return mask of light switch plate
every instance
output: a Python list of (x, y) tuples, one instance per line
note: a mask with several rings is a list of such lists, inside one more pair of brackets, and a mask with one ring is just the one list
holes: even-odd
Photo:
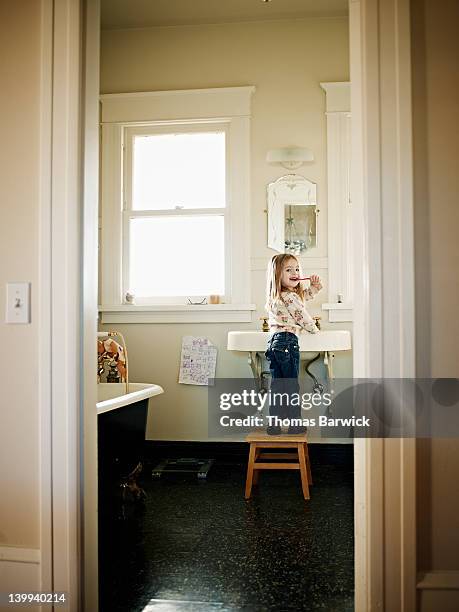
[(26, 324), (30, 323), (30, 282), (15, 282), (13, 283), (7, 283), (6, 300), (6, 323), (11, 324)]

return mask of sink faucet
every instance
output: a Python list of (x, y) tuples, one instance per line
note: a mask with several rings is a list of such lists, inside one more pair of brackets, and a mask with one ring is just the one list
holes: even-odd
[(262, 331), (265, 332), (269, 332), (270, 328), (269, 329), (268, 318), (267, 316), (262, 316), (258, 319), (263, 321), (262, 327)]
[[(97, 332), (97, 338), (107, 338), (118, 337), (120, 338), (124, 354), (125, 362), (125, 379), (126, 395), (129, 391), (129, 385), (128, 362), (128, 356), (126, 344), (123, 336), (120, 332), (113, 330), (105, 332)], [(106, 354), (102, 354), (99, 358), (98, 363), (98, 377), (103, 373), (104, 369), (103, 365), (105, 361), (110, 360)]]
[(315, 324), (316, 326), (320, 331), (321, 327), (320, 321), (322, 317), (320, 316), (313, 316), (315, 317), (311, 317), (315, 320)]

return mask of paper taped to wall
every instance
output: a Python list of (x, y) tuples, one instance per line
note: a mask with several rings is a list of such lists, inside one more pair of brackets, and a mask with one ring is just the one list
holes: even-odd
[(180, 364), (179, 383), (201, 385), (209, 385), (209, 380), (215, 377), (217, 349), (207, 338), (203, 337), (184, 336), (182, 339), (181, 360)]

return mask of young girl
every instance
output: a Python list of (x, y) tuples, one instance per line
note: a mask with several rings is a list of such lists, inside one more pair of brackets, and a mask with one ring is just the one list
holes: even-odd
[[(280, 254), (272, 257), (268, 266), (267, 277), (267, 294), (266, 309), (269, 315), (268, 323), (272, 334), (269, 339), (265, 355), (269, 361), (272, 380), (271, 393), (286, 393), (290, 396), (294, 392), (299, 393), (298, 377), (299, 373), (299, 350), (298, 335), (303, 332), (315, 333), (318, 331), (314, 321), (305, 308), (305, 301), (313, 299), (322, 288), (319, 276), (311, 275), (309, 288), (305, 288), (302, 282), (298, 280), (301, 276), (298, 260), (292, 254)], [(301, 405), (282, 406), (275, 403), (270, 405), (270, 415), (282, 418), (296, 419), (301, 418)], [(287, 433), (292, 434), (305, 433), (306, 427), (290, 425)], [(279, 425), (270, 425), (267, 429), (267, 434), (278, 435), (282, 432)]]

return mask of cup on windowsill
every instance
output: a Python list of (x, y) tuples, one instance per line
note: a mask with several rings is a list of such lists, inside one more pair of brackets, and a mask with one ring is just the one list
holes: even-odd
[(219, 304), (220, 302), (220, 295), (209, 295), (208, 298), (208, 303), (211, 304)]

